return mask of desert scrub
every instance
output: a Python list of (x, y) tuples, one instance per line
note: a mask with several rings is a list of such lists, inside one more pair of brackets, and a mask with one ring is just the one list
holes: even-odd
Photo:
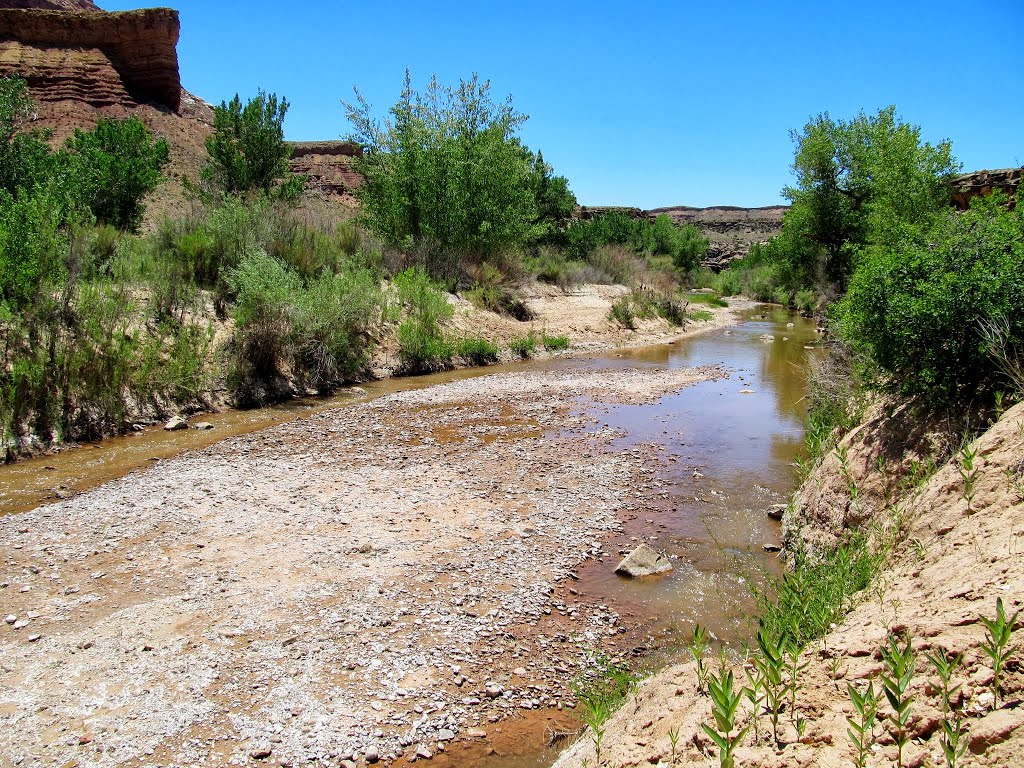
[(617, 323), (624, 328), (631, 330), (636, 329), (636, 317), (634, 305), (631, 296), (623, 296), (616, 300), (612, 305), (609, 312), (609, 319)]
[(499, 351), (497, 345), (482, 337), (466, 337), (456, 341), (454, 347), (456, 356), (474, 365), (485, 365), (497, 361)]
[(405, 315), (398, 328), (397, 334), (403, 369), (409, 372), (422, 372), (448, 367), (454, 350), (452, 344), (446, 337), (441, 324), (453, 316), (454, 310), (441, 288), (431, 280), (425, 271), (417, 268), (411, 268), (395, 276), (393, 280), (397, 296)]
[(698, 309), (694, 310), (686, 310), (686, 319), (690, 321), (701, 322), (706, 322), (713, 319), (714, 315), (711, 311), (702, 309)]
[(365, 269), (354, 267), (335, 274), (326, 273), (307, 283), (292, 269), (260, 250), (246, 256), (225, 278), (236, 299), (233, 315), (236, 329), (228, 351), (229, 361), (228, 384), (240, 404), (260, 403), (277, 397), (285, 391), (284, 382), (290, 376), (295, 386), (328, 389), (354, 377), (365, 365), (370, 345), (369, 330), (379, 319), (383, 297), (376, 279)]
[(524, 336), (512, 340), (509, 344), (510, 351), (515, 355), (521, 358), (527, 358), (532, 356), (536, 351), (538, 343), (536, 335), (532, 331)]
[(568, 349), (570, 345), (570, 341), (567, 335), (559, 335), (553, 336), (543, 333), (541, 337), (542, 344), (545, 350), (551, 352), (556, 351), (560, 351)]

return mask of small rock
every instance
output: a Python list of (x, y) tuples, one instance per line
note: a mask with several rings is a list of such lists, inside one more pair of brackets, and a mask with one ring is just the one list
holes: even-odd
[(80, 736), (78, 741), (79, 745), (87, 745), (91, 743), (95, 740), (95, 734), (92, 732), (88, 732)]
[(363, 756), (366, 762), (372, 764), (378, 762), (380, 758), (379, 753), (376, 748), (370, 747), (365, 750)]
[(32, 634), (34, 635), (29, 635), (27, 639), (29, 643), (34, 643), (38, 641), (42, 638), (42, 634)]
[(13, 622), (13, 627), (16, 631), (24, 628), (28, 626), (30, 622), (26, 619), (20, 619)]
[(198, 422), (191, 425), (191, 429), (205, 431), (214, 429), (214, 424), (207, 422)]
[(466, 735), (471, 738), (486, 738), (487, 734), (486, 730), (475, 728), (470, 728), (466, 731)]
[(513, 674), (519, 677), (526, 677), (528, 673), (524, 667), (518, 667), (513, 670)]
[(502, 687), (497, 685), (488, 685), (485, 690), (486, 696), (491, 699), (495, 699), (501, 696), (503, 692)]
[(438, 731), (437, 738), (440, 741), (450, 741), (455, 738), (455, 734), (452, 730), (448, 729), (442, 729)]
[(6, 624), (14, 624), (17, 620), (17, 616), (12, 614), (7, 616), (6, 616), (4, 620)]
[(776, 553), (781, 552), (781, 546), (774, 544), (766, 544), (761, 548), (767, 553)]
[(776, 504), (771, 506), (766, 510), (766, 514), (769, 518), (780, 522), (787, 508), (787, 504)]
[(188, 424), (185, 418), (179, 416), (175, 416), (168, 420), (162, 428), (167, 431), (174, 431), (183, 430), (188, 428)]
[(373, 546), (369, 543), (364, 543), (358, 548), (358, 552), (362, 554), (369, 554), (373, 552)]
[(633, 578), (637, 578), (664, 573), (672, 570), (672, 566), (665, 555), (654, 550), (646, 544), (641, 544), (624, 558), (615, 569), (615, 573)]
[(264, 760), (270, 757), (272, 753), (272, 750), (268, 748), (262, 748), (254, 750), (250, 753), (251, 757), (256, 760)]
[(432, 759), (433, 755), (429, 748), (424, 745), (419, 745), (416, 751), (416, 757), (419, 758), (428, 760)]

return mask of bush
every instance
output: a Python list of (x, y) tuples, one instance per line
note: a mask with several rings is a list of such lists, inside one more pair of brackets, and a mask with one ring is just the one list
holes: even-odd
[(1024, 207), (1008, 212), (1004, 195), (975, 199), (970, 210), (964, 214), (948, 213), (922, 238), (907, 239), (896, 246), (871, 248), (866, 252), (836, 313), (843, 338), (881, 370), (881, 386), (905, 395), (925, 397), (931, 405), (939, 407), (964, 407), (980, 399), (987, 404), (1006, 383), (1000, 364), (987, 347), (982, 334), (982, 323), (993, 318), (1006, 322), (1008, 340), (1012, 346), (1024, 343)]
[(449, 280), (452, 259), (484, 260), (547, 237), (576, 206), (565, 179), (554, 176), (543, 158), (525, 148), (515, 133), (527, 118), (514, 110), (509, 100), (496, 103), (490, 95), (490, 84), (475, 75), (455, 88), (442, 86), (434, 77), (423, 94), (415, 91), (407, 71), (400, 100), (390, 109), (391, 119), (383, 124), (373, 116), (371, 107), (357, 91), (357, 102), (345, 105), (353, 131), (351, 138), (365, 149), (356, 166), (366, 179), (356, 192), (369, 225), (388, 245), (405, 250), (415, 249), (429, 257), (422, 262), (431, 277)]
[(631, 295), (619, 297), (612, 305), (609, 314), (609, 319), (617, 323), (627, 329), (634, 330), (636, 327), (636, 320), (635, 307)]
[(376, 278), (364, 268), (352, 266), (336, 274), (326, 272), (307, 284), (292, 270), (266, 253), (257, 250), (245, 256), (226, 278), (236, 297), (234, 316), (236, 329), (232, 344), (232, 355), (229, 384), (241, 404), (259, 403), (282, 394), (291, 387), (329, 389), (350, 379), (365, 367), (370, 345), (369, 329), (377, 320), (383, 300)]
[(109, 224), (120, 229), (136, 230), (144, 212), (143, 198), (162, 181), (161, 170), (169, 161), (169, 145), (164, 138), (155, 139), (139, 117), (132, 116), (122, 120), (101, 118), (93, 131), (76, 130), (62, 154), (67, 164), (66, 181), (84, 206), (88, 208), (99, 222)]
[(398, 299), (405, 312), (405, 317), (399, 325), (397, 333), (403, 369), (409, 372), (424, 372), (447, 367), (454, 351), (453, 346), (447, 339), (441, 324), (453, 316), (454, 310), (443, 291), (432, 281), (423, 269), (411, 268), (395, 276), (394, 284)]
[(509, 344), (510, 351), (522, 358), (526, 358), (530, 357), (536, 352), (537, 346), (537, 338), (532, 330), (526, 335), (513, 340)]
[(280, 99), (274, 94), (268, 95), (261, 90), (256, 97), (248, 101), (244, 108), (238, 95), (214, 108), (214, 132), (205, 140), (209, 159), (202, 172), (202, 179), (216, 189), (232, 195), (253, 191), (275, 194), (283, 199), (293, 199), (301, 193), (304, 179), (290, 174), (288, 162), (292, 151), (284, 140), (283, 124), (289, 105), (285, 98)]
[(562, 335), (554, 336), (550, 336), (545, 332), (542, 336), (542, 344), (546, 351), (561, 351), (569, 348), (570, 342), (568, 336)]
[(455, 345), (455, 354), (467, 362), (474, 365), (486, 365), (497, 361), (499, 352), (498, 348), (493, 342), (481, 337), (467, 337), (458, 341)]

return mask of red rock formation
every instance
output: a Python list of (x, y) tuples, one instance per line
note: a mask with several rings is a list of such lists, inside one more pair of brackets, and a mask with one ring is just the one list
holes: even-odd
[(152, 9), (116, 13), (25, 9), (20, 7), (0, 9), (0, 73), (20, 75), (26, 79), (37, 101), (73, 99), (99, 107), (130, 101), (156, 104), (176, 111), (180, 108), (181, 92), (176, 49), (179, 33), (178, 13), (169, 9)]
[(294, 142), (290, 144), (293, 152), (290, 162), (292, 172), (309, 177), (307, 188), (317, 190), (327, 197), (337, 198), (345, 204), (354, 204), (353, 190), (363, 183), (363, 178), (354, 168), (354, 160), (361, 155), (362, 149), (354, 142), (336, 141), (325, 141), (321, 142)]
[(1010, 196), (1010, 208), (1014, 208), (1016, 193), (1024, 174), (1024, 167), (1007, 169), (978, 171), (958, 176), (952, 180), (951, 185), (953, 189), (953, 203), (960, 211), (969, 209), (971, 198), (988, 195), (996, 191), (1000, 191)]
[(0, 0), (0, 9), (35, 9), (65, 11), (92, 11), (96, 12), (102, 10), (90, 0)]

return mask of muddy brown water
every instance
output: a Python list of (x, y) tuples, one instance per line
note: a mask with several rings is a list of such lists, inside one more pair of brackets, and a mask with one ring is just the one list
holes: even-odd
[[(388, 394), (501, 371), (576, 368), (678, 368), (719, 363), (730, 370), (730, 377), (690, 386), (653, 404), (637, 406), (583, 402), (596, 420), (594, 428), (614, 427), (623, 435), (612, 444), (615, 451), (656, 450), (646, 479), (660, 492), (657, 505), (634, 509), (622, 535), (604, 544), (605, 555), (582, 565), (572, 586), (583, 598), (606, 604), (643, 631), (632, 639), (647, 646), (646, 663), (653, 666), (677, 657), (695, 622), (700, 622), (723, 642), (734, 643), (752, 637), (754, 608), (750, 587), (780, 568), (776, 556), (764, 550), (779, 543), (779, 525), (764, 514), (767, 506), (784, 502), (795, 487), (793, 461), (803, 442), (805, 378), (803, 364), (818, 342), (812, 322), (777, 308), (765, 307), (746, 313), (741, 324), (666, 345), (540, 362), (451, 372), (430, 376), (374, 382), (330, 398), (292, 402), (270, 408), (205, 415), (213, 430), (165, 432), (160, 427), (0, 468), (0, 514), (24, 511), (58, 497), (87, 490), (158, 461), (238, 435)], [(546, 748), (544, 733), (565, 720), (557, 713), (539, 713), (499, 727), (509, 730), (497, 754), (487, 755), (477, 745), (436, 756), (435, 762), (486, 768), (549, 766), (565, 743)], [(620, 554), (643, 540), (671, 556), (675, 570), (654, 580), (629, 581), (613, 575)], [(533, 434), (527, 424), (521, 434)]]

